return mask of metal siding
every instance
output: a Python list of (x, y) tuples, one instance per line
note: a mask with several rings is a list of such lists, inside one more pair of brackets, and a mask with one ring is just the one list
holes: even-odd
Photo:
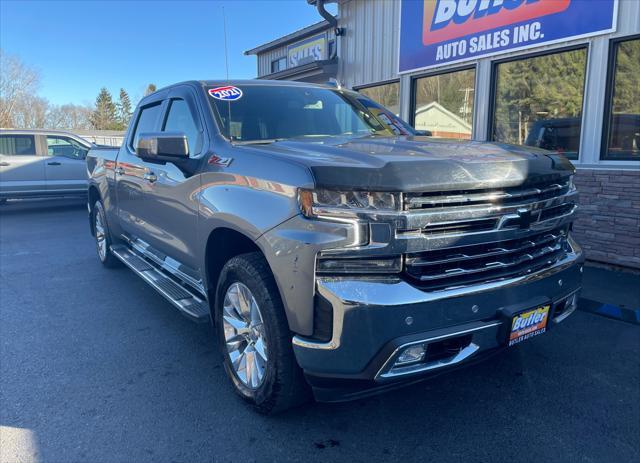
[(360, 86), (397, 78), (398, 28), (400, 2), (396, 0), (349, 0), (340, 2), (339, 11), (339, 26), (345, 29), (345, 34), (339, 38), (340, 48), (338, 79), (347, 87)]

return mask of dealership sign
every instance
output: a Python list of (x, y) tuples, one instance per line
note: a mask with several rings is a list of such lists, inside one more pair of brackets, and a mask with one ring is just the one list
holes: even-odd
[(326, 59), (326, 37), (324, 33), (307, 39), (289, 46), (287, 51), (288, 57), (288, 66), (289, 68), (298, 66), (315, 61)]
[(614, 31), (618, 0), (403, 0), (401, 7), (399, 73), (428, 68), (541, 45), (560, 42)]

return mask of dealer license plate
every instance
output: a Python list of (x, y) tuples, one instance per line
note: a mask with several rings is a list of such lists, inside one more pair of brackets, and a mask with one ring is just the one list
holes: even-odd
[(514, 316), (512, 320), (511, 329), (507, 345), (512, 346), (523, 341), (535, 336), (545, 333), (550, 309), (550, 305), (545, 305), (535, 309), (526, 311)]

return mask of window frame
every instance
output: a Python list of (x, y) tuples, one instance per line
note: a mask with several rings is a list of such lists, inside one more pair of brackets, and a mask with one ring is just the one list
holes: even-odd
[(542, 50), (520, 55), (510, 56), (499, 59), (493, 60), (491, 62), (488, 114), (487, 127), (485, 135), (488, 142), (496, 142), (493, 138), (493, 133), (495, 126), (495, 113), (496, 107), (495, 100), (497, 92), (497, 68), (501, 64), (535, 58), (550, 55), (584, 49), (586, 52), (586, 56), (583, 85), (583, 91), (580, 121), (580, 138), (578, 144), (578, 150), (576, 159), (570, 159), (572, 163), (581, 163), (583, 152), (582, 147), (584, 131), (583, 130), (585, 119), (585, 107), (587, 102), (587, 98), (589, 73), (589, 67), (591, 55), (591, 47), (589, 42), (580, 43), (568, 46)]
[(636, 40), (640, 40), (640, 34), (634, 34), (620, 37), (611, 38), (608, 45), (606, 78), (605, 83), (605, 88), (602, 127), (600, 151), (598, 156), (595, 160), (598, 164), (609, 163), (613, 163), (618, 166), (621, 163), (629, 163), (626, 165), (637, 165), (640, 160), (626, 159), (613, 159), (605, 157), (608, 152), (612, 118), (613, 99), (615, 87), (615, 70), (617, 59), (618, 46), (624, 42)]
[[(287, 69), (287, 58), (285, 57), (280, 57), (278, 58), (272, 59), (270, 63), (270, 73), (273, 74), (283, 71)], [(278, 68), (275, 72), (274, 70), (274, 64), (278, 63), (282, 62), (280, 61), (284, 61), (284, 67), (281, 68), (279, 64), (278, 64)]]
[[(353, 91), (360, 93), (360, 90), (386, 85), (398, 83), (398, 105), (400, 110), (401, 104), (401, 96), (402, 94), (401, 81), (398, 77), (394, 79), (391, 79), (363, 85), (356, 86), (352, 87)], [(371, 98), (366, 95), (362, 94), (368, 98)], [(375, 102), (381, 105), (382, 107), (382, 104), (378, 102)], [(385, 105), (386, 110), (387, 109)]]
[(200, 148), (197, 152), (193, 151), (196, 147), (189, 146), (189, 157), (197, 157), (202, 153), (204, 144), (204, 132), (202, 128), (203, 124), (199, 119), (198, 115), (194, 113), (192, 106), (188, 98), (183, 94), (171, 93), (166, 99), (164, 103), (164, 108), (161, 117), (161, 123), (159, 127), (159, 132), (165, 132), (165, 128), (174, 101), (183, 101), (186, 105), (197, 132), (200, 134)]
[(39, 142), (37, 134), (25, 133), (1, 133), (0, 136), (5, 137), (31, 137), (32, 141), (33, 141), (32, 146), (35, 152), (28, 154), (10, 154), (0, 153), (4, 156), (39, 156), (38, 144)]
[(476, 123), (478, 115), (477, 105), (479, 96), (478, 87), (479, 80), (478, 66), (478, 62), (472, 62), (474, 63), (439, 69), (412, 75), (410, 80), (409, 113), (408, 123), (415, 129), (415, 112), (417, 105), (416, 97), (417, 95), (417, 83), (419, 79), (431, 77), (463, 71), (470, 70), (474, 70), (474, 92), (473, 103), (471, 140), (477, 140), (476, 127)]
[(135, 119), (135, 124), (133, 125), (129, 135), (127, 143), (127, 147), (133, 155), (137, 156), (136, 150), (133, 145), (143, 111), (151, 107), (156, 106), (160, 106), (160, 112), (158, 116), (155, 121), (155, 131), (159, 131), (160, 126), (158, 122), (163, 120), (163, 116), (166, 111), (167, 99), (154, 99), (146, 103), (137, 109), (134, 115)]

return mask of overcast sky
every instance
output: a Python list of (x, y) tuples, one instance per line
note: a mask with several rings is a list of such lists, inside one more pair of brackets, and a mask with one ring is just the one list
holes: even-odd
[[(154, 83), (159, 87), (180, 81), (192, 79), (223, 78), (225, 74), (224, 58), (223, 5), (227, 18), (230, 76), (237, 78), (252, 78), (256, 76), (256, 57), (242, 55), (246, 50), (321, 20), (315, 8), (307, 4), (306, 0), (141, 1), (135, 2), (113, 1), (27, 1), (1, 0), (0, 5), (0, 45), (5, 53), (18, 55), (24, 63), (39, 70), (42, 78), (39, 94), (55, 104), (74, 103), (78, 104), (93, 103), (101, 86), (105, 86), (116, 96), (121, 86), (126, 89), (135, 102), (142, 95), (148, 83)], [(337, 5), (329, 5), (328, 9), (335, 14)]]

